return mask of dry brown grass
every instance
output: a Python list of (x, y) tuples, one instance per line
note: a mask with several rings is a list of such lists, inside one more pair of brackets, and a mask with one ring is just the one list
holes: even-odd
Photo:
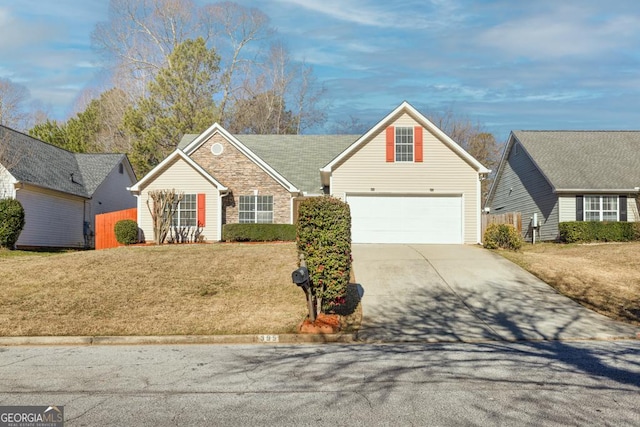
[(521, 252), (500, 251), (502, 255), (518, 264), (551, 285), (561, 293), (596, 311), (615, 319), (640, 325), (640, 242), (626, 243), (576, 244), (569, 245), (548, 243), (524, 246)]
[(291, 243), (237, 244), (171, 245), (157, 247), (125, 247), (107, 250), (53, 254), (32, 254), (28, 256), (0, 256), (0, 336), (127, 335), (224, 334), (281, 333), (293, 332), (306, 313), (304, 294), (291, 282), (291, 271), (297, 266), (295, 245)]

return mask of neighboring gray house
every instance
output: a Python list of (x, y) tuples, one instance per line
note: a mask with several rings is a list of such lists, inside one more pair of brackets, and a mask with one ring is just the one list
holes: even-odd
[(555, 240), (559, 238), (558, 227), (559, 222), (576, 221), (640, 221), (638, 210), (638, 194), (640, 190), (640, 131), (513, 131), (510, 136), (485, 205), (495, 214), (514, 211), (522, 213), (523, 233), (527, 240), (532, 240), (532, 221), (535, 213), (538, 219), (539, 231), (536, 235), (536, 240)]
[(103, 213), (136, 207), (136, 200), (126, 188), (135, 183), (136, 178), (130, 163), (125, 154), (82, 154), (70, 152), (4, 126), (0, 126), (0, 198), (16, 198), (24, 206), (26, 223), (17, 243), (17, 247), (35, 248), (40, 247), (71, 248), (93, 248), (94, 216)]
[(489, 171), (407, 102), (403, 102), (363, 135), (232, 135), (217, 123), (201, 134), (184, 136), (178, 148), (130, 189), (138, 198), (138, 223), (148, 241), (152, 238), (152, 222), (146, 204), (150, 190), (175, 189), (185, 193), (185, 199), (178, 205), (176, 221), (184, 227), (198, 227), (206, 241), (219, 241), (223, 224), (242, 223), (293, 223), (299, 198), (329, 194), (346, 201), (350, 206), (352, 221), (352, 242), (357, 243), (420, 243), (475, 244), (480, 241), (480, 194), (481, 182)]

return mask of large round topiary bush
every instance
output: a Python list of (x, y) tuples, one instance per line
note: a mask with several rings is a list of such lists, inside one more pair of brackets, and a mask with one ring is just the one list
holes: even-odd
[(15, 199), (2, 199), (0, 202), (0, 247), (13, 249), (25, 224), (25, 215), (23, 207), (19, 201)]
[(138, 239), (138, 225), (136, 221), (127, 219), (128, 220), (121, 220), (116, 223), (114, 227), (115, 236), (117, 241), (122, 244), (127, 245), (137, 243)]

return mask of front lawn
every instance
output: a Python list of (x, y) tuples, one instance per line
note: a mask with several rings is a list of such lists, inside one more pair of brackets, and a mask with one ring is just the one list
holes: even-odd
[(73, 252), (53, 254), (19, 253), (0, 254), (0, 336), (131, 335), (220, 334), (265, 334), (292, 333), (306, 314), (305, 296), (291, 281), (291, 271), (297, 267), (295, 243), (270, 243), (266, 244), (215, 244), (127, 247), (98, 251)]
[(499, 253), (521, 266), (546, 282), (563, 294), (596, 311), (615, 319), (640, 325), (640, 242), (624, 243), (572, 244), (543, 243), (534, 245), (526, 244), (520, 252), (499, 251)]

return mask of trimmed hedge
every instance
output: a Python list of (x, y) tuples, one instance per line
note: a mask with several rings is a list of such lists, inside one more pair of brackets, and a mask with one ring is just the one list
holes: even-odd
[(577, 221), (573, 222), (560, 222), (559, 229), (560, 240), (567, 243), (599, 241), (608, 242), (620, 242), (636, 240), (640, 240), (640, 223), (628, 222), (610, 222), (588, 221)]
[(349, 205), (342, 201), (332, 197), (325, 196), (312, 198), (302, 201), (299, 206), (297, 229), (297, 246), (299, 253), (304, 254), (312, 286), (312, 292), (320, 305), (319, 310), (323, 312), (331, 311), (333, 307), (340, 305), (346, 294), (350, 278), (351, 262), (351, 218)]
[(509, 224), (490, 224), (486, 230), (483, 239), (483, 244), (486, 249), (495, 249), (502, 248), (500, 249), (518, 250), (523, 246), (523, 238), (514, 226)]
[(296, 226), (291, 224), (224, 224), (222, 230), (222, 240), (230, 242), (253, 242), (276, 241), (294, 241), (296, 238)]
[(25, 215), (24, 208), (18, 200), (14, 199), (0, 199), (0, 247), (11, 249), (14, 249), (16, 243), (25, 225)]
[(114, 230), (115, 236), (117, 241), (121, 244), (127, 245), (137, 243), (138, 239), (138, 225), (136, 221), (128, 219), (118, 221), (115, 225)]

